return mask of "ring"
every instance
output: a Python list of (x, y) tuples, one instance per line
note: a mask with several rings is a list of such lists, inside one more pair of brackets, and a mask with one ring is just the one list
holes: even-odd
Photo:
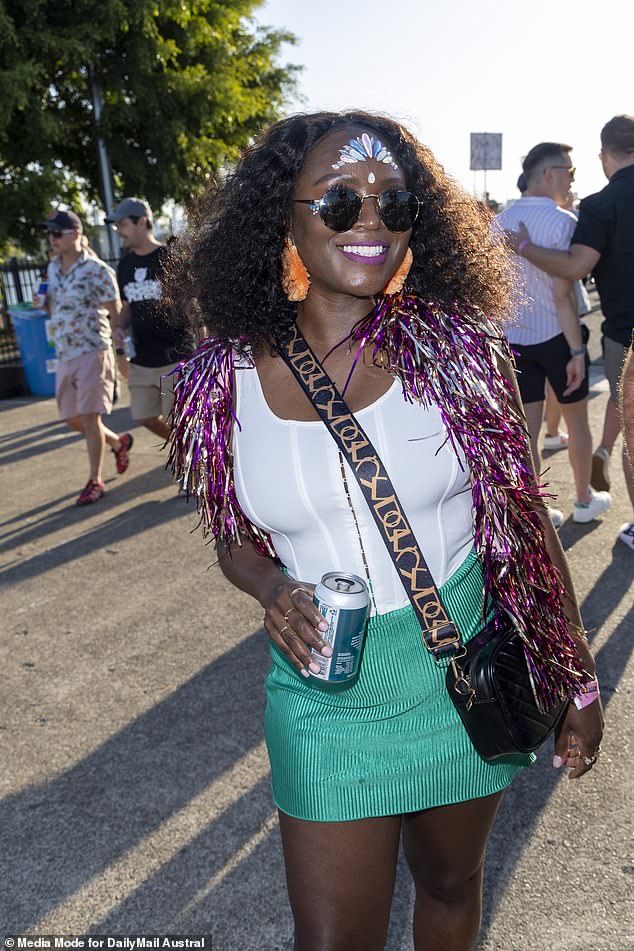
[(291, 611), (295, 609), (292, 605), (284, 615), (284, 620), (287, 621), (290, 613), (291, 613)]
[(283, 626), (283, 627), (279, 632), (280, 637), (284, 632), (285, 630), (290, 629), (290, 625), (288, 624), (287, 624)]
[(308, 592), (302, 587), (295, 587), (290, 593), (289, 597), (292, 599), (293, 594), (300, 591), (304, 593), (304, 594), (308, 594)]
[(582, 756), (582, 759), (586, 766), (591, 766), (595, 764), (598, 758), (601, 751), (600, 747), (591, 757)]

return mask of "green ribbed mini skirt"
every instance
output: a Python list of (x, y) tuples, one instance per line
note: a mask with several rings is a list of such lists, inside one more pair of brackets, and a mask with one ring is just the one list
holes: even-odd
[[(282, 812), (298, 818), (316, 821), (340, 821), (405, 813), (490, 795), (508, 786), (517, 770), (534, 762), (533, 754), (486, 762), (476, 753), (446, 692), (444, 671), (436, 666), (424, 646), (413, 609), (408, 607), (369, 619), (359, 675), (351, 684), (331, 686), (300, 675), (271, 641), (272, 666), (266, 680), (267, 705), (265, 719), (265, 733), (271, 766), (274, 802)], [(480, 629), (483, 586), (482, 569), (474, 551), (440, 590), (449, 614), (458, 625), (466, 642)]]

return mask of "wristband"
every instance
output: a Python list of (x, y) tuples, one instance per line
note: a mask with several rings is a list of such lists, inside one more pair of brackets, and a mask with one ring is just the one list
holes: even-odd
[(519, 244), (517, 248), (517, 254), (520, 255), (526, 246), (530, 243), (530, 239), (523, 239)]
[(116, 355), (119, 356), (123, 356), (125, 353), (124, 349), (117, 347), (115, 351)]
[(573, 699), (573, 701), (578, 710), (581, 710), (599, 698), (600, 694), (598, 680), (595, 679), (582, 685), (578, 694)]
[(587, 346), (583, 345), (578, 348), (571, 348), (570, 353), (572, 357), (583, 355), (587, 352)]

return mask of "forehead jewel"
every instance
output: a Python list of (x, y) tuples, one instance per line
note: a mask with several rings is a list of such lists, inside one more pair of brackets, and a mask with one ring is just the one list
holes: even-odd
[(394, 162), (390, 151), (374, 136), (367, 133), (352, 139), (339, 150), (339, 161), (332, 165), (333, 169), (338, 169), (348, 164), (353, 164), (371, 159), (391, 166), (396, 171), (399, 166)]

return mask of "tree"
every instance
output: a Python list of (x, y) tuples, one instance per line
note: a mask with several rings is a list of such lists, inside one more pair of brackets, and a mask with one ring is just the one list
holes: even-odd
[(102, 89), (104, 104), (99, 130), (110, 154), (116, 197), (134, 193), (144, 197), (157, 209), (169, 198), (182, 203), (204, 187), (208, 178), (233, 159), (259, 129), (277, 118), (296, 81), (297, 67), (278, 64), (281, 44), (295, 42), (291, 34), (257, 26), (251, 16), (262, 0), (27, 0), (0, 0), (0, 251), (10, 238), (28, 249), (37, 245), (37, 225), (59, 201), (81, 210), (82, 199), (104, 205), (100, 190), (90, 79), (91, 72)]

